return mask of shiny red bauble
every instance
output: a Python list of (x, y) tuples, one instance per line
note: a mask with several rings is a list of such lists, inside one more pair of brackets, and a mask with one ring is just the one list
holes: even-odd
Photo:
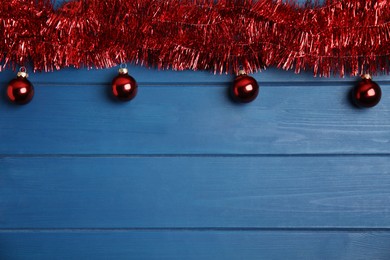
[(259, 91), (259, 86), (257, 82), (253, 77), (249, 76), (242, 71), (240, 71), (239, 74), (234, 81), (234, 82), (230, 89), (230, 94), (233, 100), (240, 103), (247, 103), (251, 102), (257, 98)]
[(7, 90), (7, 95), (10, 101), (16, 104), (20, 104), (21, 105), (29, 103), (32, 99), (34, 95), (34, 90), (33, 86), (29, 80), (27, 78), (27, 73), (23, 72), (19, 72), (16, 78), (12, 80), (8, 83)]
[(123, 101), (129, 101), (135, 97), (137, 93), (138, 89), (138, 87), (137, 83), (134, 78), (129, 75), (128, 74), (128, 70), (124, 68), (120, 68), (118, 76), (115, 77), (112, 82), (112, 92), (113, 94), (118, 100)]
[(373, 107), (379, 103), (381, 99), (381, 93), (382, 95), (381, 89), (378, 84), (373, 81), (372, 80), (370, 76), (371, 75), (363, 75), (361, 81), (353, 88), (352, 93), (352, 100), (356, 106), (366, 108)]

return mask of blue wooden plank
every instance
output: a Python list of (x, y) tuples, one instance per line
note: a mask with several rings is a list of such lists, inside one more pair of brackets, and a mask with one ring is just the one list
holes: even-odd
[(81, 228), (204, 227), (262, 228), (277, 227), (354, 227), (362, 228), (371, 227), (390, 228), (390, 161), (387, 156), (285, 157), (139, 157), (66, 157), (0, 158), (0, 228)]
[(117, 259), (179, 259), (226, 259), (276, 259), (305, 260), (328, 259), (363, 260), (388, 260), (390, 256), (390, 232), (272, 232), (240, 231), (236, 232), (214, 231), (191, 232), (187, 231), (171, 231), (167, 232), (161, 231), (124, 231), (116, 232), (110, 231), (100, 232), (96, 231), (84, 232), (80, 231), (66, 232), (39, 232), (0, 232), (0, 258), (9, 260), (26, 259)]
[(201, 87), (140, 86), (138, 97), (128, 103), (118, 103), (109, 99), (106, 86), (59, 86), (53, 87), (37, 85), (35, 99), (26, 106), (13, 106), (4, 101), (0, 106), (1, 127), (0, 132), (0, 154), (310, 154), (317, 153), (334, 154), (363, 154), (367, 153), (384, 154), (390, 153), (390, 125), (387, 120), (390, 116), (390, 93), (385, 91), (388, 85), (384, 86), (383, 101), (375, 108), (363, 110), (352, 107), (347, 98), (350, 86), (346, 85), (319, 87), (306, 86), (276, 87), (262, 87), (258, 100), (246, 105), (237, 105), (228, 98), (226, 86)]
[[(129, 72), (140, 84), (165, 84), (169, 85), (194, 84), (208, 85), (213, 84), (230, 84), (234, 77), (233, 75), (219, 74), (215, 75), (207, 71), (181, 71), (161, 70), (128, 64)], [(38, 72), (34, 73), (29, 69), (30, 80), (36, 84), (44, 84), (50, 86), (59, 82), (78, 85), (81, 84), (110, 84), (113, 77), (117, 76), (119, 65), (118, 68), (102, 69), (77, 69), (69, 68), (58, 71), (45, 73), (46, 72)], [(267, 69), (250, 75), (257, 79), (260, 85), (285, 85), (286, 83), (298, 85), (302, 84), (306, 85), (307, 83), (324, 85), (330, 82), (336, 84), (340, 83), (342, 84), (355, 82), (359, 77), (348, 77), (342, 78), (337, 76), (328, 78), (318, 77), (314, 77), (311, 72), (304, 72), (296, 75), (293, 71), (286, 71), (272, 68)], [(15, 72), (9, 69), (0, 72), (0, 83), (4, 84), (15, 77)], [(390, 81), (390, 77), (385, 75), (377, 75), (374, 79), (380, 83)]]

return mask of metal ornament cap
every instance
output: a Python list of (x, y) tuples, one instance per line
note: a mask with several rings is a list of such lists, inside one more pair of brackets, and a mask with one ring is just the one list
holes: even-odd
[(372, 78), (370, 74), (364, 74), (360, 76), (362, 77), (360, 78), (364, 79), (371, 80)]
[(118, 70), (119, 74), (128, 74), (128, 69), (126, 68), (121, 68)]
[(238, 71), (238, 76), (245, 75), (247, 75), (246, 71), (241, 69), (241, 70)]
[(27, 72), (23, 71), (19, 71), (17, 74), (17, 77), (28, 78), (28, 76)]

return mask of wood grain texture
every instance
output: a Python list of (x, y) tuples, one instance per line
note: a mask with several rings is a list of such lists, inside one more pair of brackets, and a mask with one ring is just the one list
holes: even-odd
[(384, 91), (383, 102), (373, 109), (362, 110), (352, 107), (347, 100), (349, 85), (320, 87), (308, 86), (262, 87), (259, 99), (249, 105), (236, 105), (227, 96), (227, 86), (185, 86), (181, 87), (159, 86), (140, 86), (139, 95), (129, 103), (118, 103), (108, 99), (107, 86), (48, 86), (36, 85), (36, 97), (29, 106), (16, 107), (4, 102), (0, 111), (2, 126), (0, 130), (0, 154), (190, 154), (386, 154), (390, 154), (390, 124), (386, 118), (390, 118), (390, 94)]
[(17, 158), (0, 158), (0, 228), (174, 228), (178, 227), (197, 228), (229, 227), (234, 228), (297, 228), (390, 228), (390, 162), (387, 156), (304, 157), (210, 157), (111, 157), (59, 158), (55, 157)]
[(365, 233), (357, 232), (319, 232), (315, 233), (301, 232), (248, 232), (204, 231), (199, 232), (177, 231), (129, 231), (114, 232), (110, 231), (100, 232), (96, 231), (84, 232), (80, 231), (66, 232), (44, 232), (34, 232), (12, 233), (4, 232), (0, 233), (0, 258), (13, 260), (22, 259), (48, 259), (52, 260), (59, 259), (135, 259), (139, 260), (154, 259), (222, 259), (226, 260), (235, 259), (270, 259), (313, 260), (319, 259), (330, 260), (388, 260), (390, 256), (390, 232), (382, 232)]

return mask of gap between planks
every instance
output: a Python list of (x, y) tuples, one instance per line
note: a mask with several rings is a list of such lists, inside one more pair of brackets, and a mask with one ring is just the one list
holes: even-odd
[(200, 158), (204, 157), (209, 158), (229, 158), (242, 157), (253, 158), (260, 157), (258, 158), (267, 157), (309, 157), (307, 158), (316, 157), (360, 157), (364, 156), (373, 157), (389, 157), (390, 153), (350, 153), (352, 154), (344, 153), (316, 153), (308, 154), (304, 153), (288, 154), (282, 154), (277, 153), (273, 154), (4, 154), (0, 155), (0, 159), (11, 158)]
[(227, 228), (221, 227), (204, 227), (200, 228), (194, 227), (151, 227), (153, 228), (145, 227), (141, 227), (137, 228), (16, 228), (0, 229), (0, 233), (45, 233), (62, 232), (66, 233), (79, 232), (300, 232), (304, 233), (321, 232), (325, 233), (328, 232), (339, 232), (343, 233), (346, 232), (350, 233), (375, 232), (390, 232), (390, 227), (381, 227), (377, 228), (367, 227), (358, 227), (354, 228), (346, 227), (308, 227), (302, 228), (298, 227), (296, 228), (292, 227), (260, 228), (251, 228), (231, 227)]

